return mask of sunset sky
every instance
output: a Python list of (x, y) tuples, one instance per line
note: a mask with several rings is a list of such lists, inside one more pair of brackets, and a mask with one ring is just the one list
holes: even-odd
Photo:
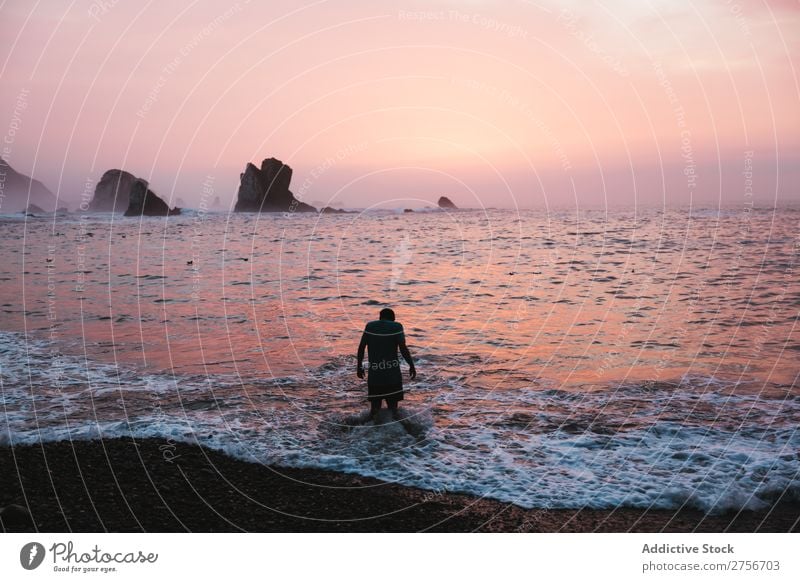
[[(534, 207), (543, 205), (690, 204), (770, 205), (800, 201), (800, 2), (789, 0), (604, 1), (600, 2), (476, 1), (148, 2), (101, 0), (68, 2), (5, 1), (0, 7), (0, 60), (3, 156), (19, 171), (36, 177), (74, 207), (109, 168), (122, 168), (147, 179), (159, 196), (197, 206), (206, 182), (228, 207), (233, 201), (244, 164), (275, 156), (294, 168), (293, 192), (306, 202), (354, 206), (420, 207), (446, 194), (460, 206)], [(746, 190), (745, 173), (752, 165), (753, 197)]]

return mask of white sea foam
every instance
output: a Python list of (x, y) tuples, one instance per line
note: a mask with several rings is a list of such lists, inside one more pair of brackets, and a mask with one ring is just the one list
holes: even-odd
[(58, 374), (53, 375), (48, 344), (24, 341), (18, 334), (1, 333), (3, 417), (0, 426), (0, 445), (127, 436), (163, 438), (204, 445), (244, 460), (295, 467), (317, 467), (370, 476), (440, 492), (464, 492), (530, 507), (607, 508), (622, 506), (667, 508), (694, 507), (706, 510), (763, 509), (776, 500), (800, 498), (800, 402), (795, 396), (778, 399), (731, 395), (724, 384), (697, 378), (655, 385), (628, 384), (590, 393), (573, 393), (550, 389), (492, 390), (478, 389), (437, 376), (411, 391), (401, 408), (412, 431), (386, 417), (381, 425), (363, 421), (363, 409), (341, 404), (353, 398), (344, 358), (312, 372), (311, 384), (299, 377), (244, 386), (238, 378), (140, 374), (132, 370), (61, 355)]

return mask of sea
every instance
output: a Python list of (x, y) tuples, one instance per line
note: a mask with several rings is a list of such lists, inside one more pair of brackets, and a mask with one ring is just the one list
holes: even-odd
[[(379, 210), (338, 215), (260, 214), (194, 211), (171, 217), (126, 218), (108, 213), (0, 217), (3, 259), (0, 263), (0, 445), (136, 436), (199, 444), (245, 461), (279, 467), (311, 467), (367, 476), (427, 490), (432, 494), (466, 493), (532, 508), (695, 508), (710, 512), (766, 508), (780, 501), (800, 501), (800, 208), (730, 207), (425, 211)], [(384, 306), (394, 309), (416, 363), (417, 379), (406, 379), (401, 420), (366, 421), (366, 383), (356, 377), (356, 350), (364, 327)]]

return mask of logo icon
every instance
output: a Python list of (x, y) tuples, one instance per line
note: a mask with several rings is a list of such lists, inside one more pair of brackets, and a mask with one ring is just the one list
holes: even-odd
[(27, 570), (32, 570), (38, 567), (43, 561), (45, 557), (45, 549), (43, 545), (37, 542), (30, 542), (23, 546), (20, 552), (20, 562), (23, 568)]

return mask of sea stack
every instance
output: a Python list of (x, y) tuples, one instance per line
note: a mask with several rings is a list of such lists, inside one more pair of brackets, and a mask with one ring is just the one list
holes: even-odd
[(438, 207), (445, 209), (457, 209), (457, 206), (448, 198), (443, 196), (438, 199)]
[(148, 183), (144, 180), (140, 179), (136, 179), (132, 185), (129, 197), (129, 205), (123, 216), (164, 216), (180, 214), (180, 208), (170, 209), (168, 205), (153, 192), (148, 187)]
[(89, 205), (89, 211), (106, 212), (124, 212), (128, 208), (130, 192), (137, 177), (130, 173), (119, 169), (112, 169), (105, 172), (96, 186), (94, 196)]
[(296, 199), (289, 189), (292, 173), (292, 169), (281, 161), (274, 158), (263, 159), (260, 169), (249, 162), (240, 177), (240, 183), (235, 208), (235, 212), (316, 212), (315, 208)]

